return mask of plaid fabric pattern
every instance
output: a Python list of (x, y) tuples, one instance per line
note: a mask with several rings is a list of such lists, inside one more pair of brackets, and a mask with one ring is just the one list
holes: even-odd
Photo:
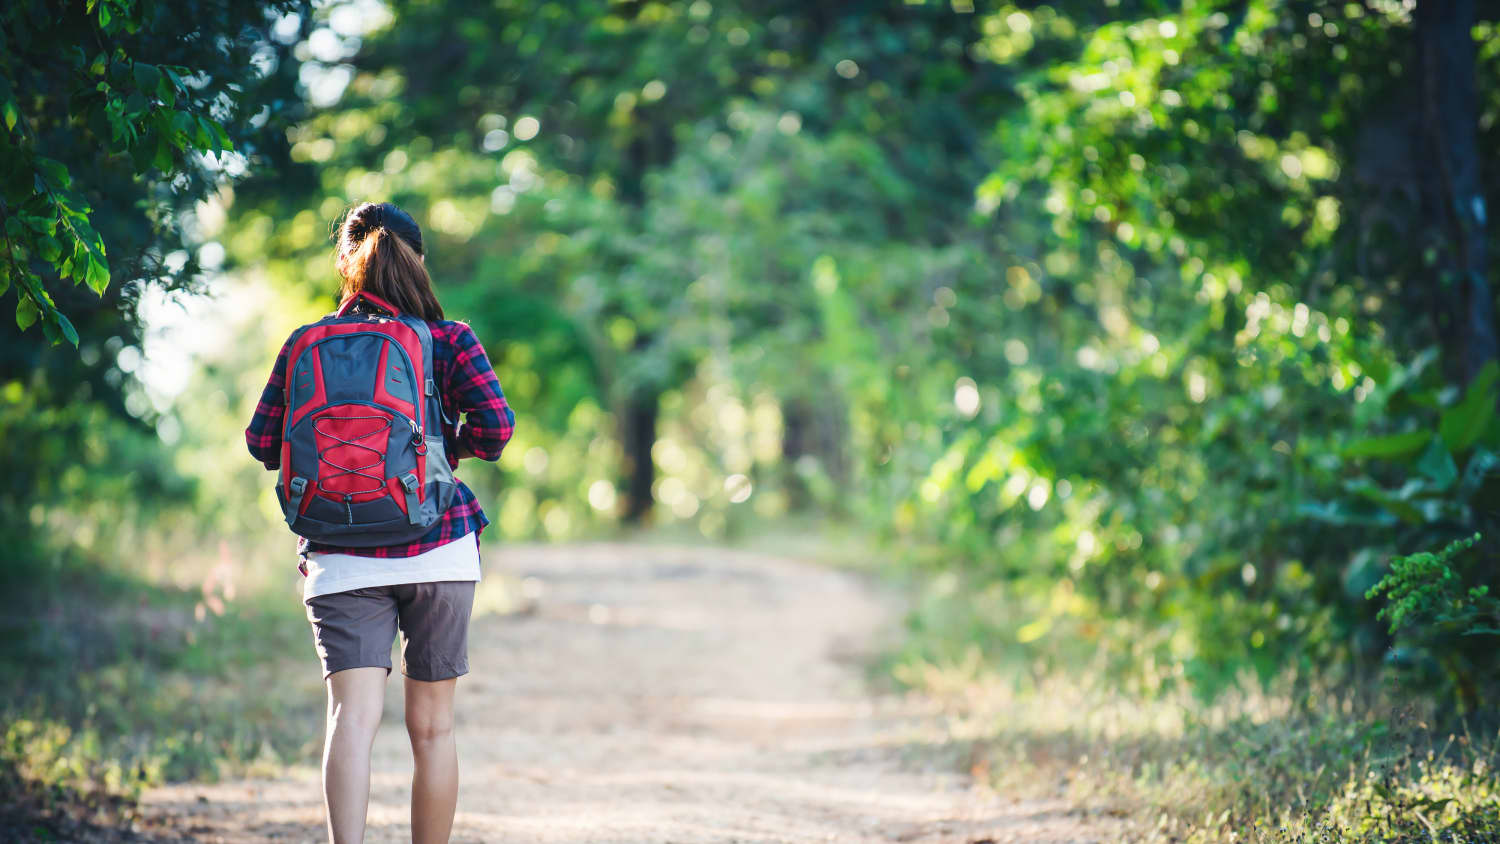
[[(456, 454), (459, 447), (486, 461), (497, 461), (513, 433), (514, 417), (481, 343), (467, 324), (447, 320), (428, 323), (433, 337), (434, 378), (441, 387), (443, 408), (455, 421), (442, 423), (448, 462), (456, 470), (459, 460)], [(299, 539), (299, 555), (311, 552), (336, 552), (369, 557), (407, 557), (416, 555), (473, 532), (480, 533), (489, 522), (472, 491), (455, 477), (456, 487), (452, 503), (432, 529), (415, 543), (381, 547), (347, 548)], [(283, 425), (286, 411), (285, 392), (287, 359), (292, 343), (290, 336), (281, 348), (245, 435), (249, 453), (271, 470), (279, 470)]]

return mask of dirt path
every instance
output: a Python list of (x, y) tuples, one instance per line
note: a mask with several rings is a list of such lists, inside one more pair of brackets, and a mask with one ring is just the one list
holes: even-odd
[[(1082, 842), (1114, 839), (1057, 803), (1008, 801), (975, 786), (966, 772), (965, 752), (946, 739), (941, 716), (921, 701), (871, 693), (862, 667), (882, 635), (891, 633), (896, 609), (854, 576), (781, 558), (715, 548), (595, 544), (557, 547), (514, 547), (486, 553), (486, 569), (531, 578), (541, 588), (535, 609), (523, 615), (478, 617), (471, 632), (471, 673), (459, 682), (457, 714), (462, 780), (454, 842), (770, 842), (843, 841), (959, 842)], [(282, 779), (165, 787), (146, 794), (146, 811), (198, 841), (321, 841), (321, 801), (316, 768), (290, 770)], [(384, 722), (375, 744), (369, 842), (406, 841), (410, 760), (402, 723), (399, 674), (389, 683)], [(308, 671), (317, 672), (309, 643)]]

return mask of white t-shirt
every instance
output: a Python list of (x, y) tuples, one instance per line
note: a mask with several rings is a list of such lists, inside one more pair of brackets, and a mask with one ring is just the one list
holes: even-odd
[(417, 555), (408, 557), (369, 557), (340, 553), (309, 552), (306, 556), (307, 575), (304, 584), (304, 601), (313, 597), (367, 587), (436, 581), (481, 581), (481, 575), (477, 533), (470, 533)]

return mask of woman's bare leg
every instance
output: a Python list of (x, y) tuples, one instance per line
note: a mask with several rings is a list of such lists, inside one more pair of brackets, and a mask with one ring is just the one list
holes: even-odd
[(453, 704), (457, 678), (433, 682), (420, 681), (407, 677), (405, 681), (405, 717), (414, 757), (411, 818), (413, 844), (444, 844), (448, 842), (456, 808), (458, 785), (458, 766), (453, 727)]
[(361, 667), (335, 672), (327, 678), (328, 706), (323, 763), (323, 784), (330, 841), (334, 844), (363, 844), (370, 787), (370, 760), (373, 741), (380, 721), (388, 672), (384, 667)]

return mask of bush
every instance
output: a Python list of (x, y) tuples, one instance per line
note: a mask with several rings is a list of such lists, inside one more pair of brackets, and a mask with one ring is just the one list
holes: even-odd
[(1475, 578), (1461, 566), (1459, 558), (1481, 541), (1480, 533), (1453, 542), (1437, 552), (1423, 552), (1392, 558), (1390, 572), (1366, 592), (1366, 598), (1385, 597), (1386, 603), (1377, 616), (1389, 622), (1389, 632), (1398, 639), (1391, 651), (1387, 660), (1404, 676), (1454, 704), (1461, 713), (1470, 713), (1493, 700), (1500, 657), (1492, 637), (1500, 635), (1500, 601), (1489, 595), (1488, 585), (1465, 586)]

